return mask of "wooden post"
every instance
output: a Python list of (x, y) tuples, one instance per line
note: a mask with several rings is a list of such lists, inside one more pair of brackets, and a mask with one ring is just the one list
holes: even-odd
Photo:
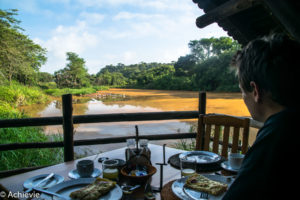
[(205, 116), (206, 112), (206, 92), (202, 91), (200, 92), (199, 93), (199, 103), (198, 108), (199, 114), (204, 114)]
[[(197, 139), (200, 139), (201, 141), (200, 145), (198, 142), (198, 148), (202, 148), (199, 150), (203, 150), (204, 148), (204, 141), (205, 125), (203, 123), (202, 117), (199, 117), (206, 114), (206, 92), (202, 91), (200, 92), (199, 93), (199, 100), (198, 109), (199, 113), (198, 120), (198, 128)], [(199, 125), (199, 123), (202, 123), (202, 126)], [(200, 128), (201, 126), (201, 130)]]
[(64, 144), (64, 160), (65, 162), (74, 160), (74, 149), (73, 130), (73, 124), (72, 109), (73, 111), (72, 104), (72, 95), (70, 94), (66, 94), (62, 96), (62, 100), (63, 118), (63, 124)]

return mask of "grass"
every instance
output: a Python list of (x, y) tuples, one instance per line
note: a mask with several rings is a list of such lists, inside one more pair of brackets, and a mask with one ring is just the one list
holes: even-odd
[[(188, 151), (194, 151), (196, 146), (196, 140), (194, 138), (191, 138), (187, 139), (180, 139), (179, 142), (175, 142), (172, 146), (177, 149), (180, 149)], [(192, 133), (197, 131), (197, 126), (195, 124), (191, 124), (189, 132)], [(179, 130), (178, 128), (177, 133), (180, 134), (180, 129)]]
[[(22, 113), (15, 108), (20, 105), (28, 105), (32, 104), (43, 103), (48, 100), (47, 96), (42, 92), (42, 90), (36, 87), (31, 87), (25, 86), (18, 84), (14, 84), (10, 85), (0, 85), (0, 119), (26, 118), (27, 116)], [(7, 151), (0, 151), (0, 170), (8, 170), (12, 169), (36, 166), (49, 165), (58, 163), (63, 161), (63, 153), (62, 148), (55, 148), (51, 149), (26, 149)], [(63, 138), (58, 135), (46, 136), (41, 128), (35, 127), (24, 127), (20, 128), (0, 128), (0, 144), (35, 142), (59, 141)]]
[(89, 94), (95, 93), (100, 90), (107, 90), (110, 88), (107, 86), (92, 86), (94, 87), (82, 88), (78, 89), (64, 88), (61, 89), (57, 88), (53, 89), (48, 89), (44, 90), (46, 94), (53, 96), (57, 96), (56, 97), (60, 96), (64, 94), (71, 94), (79, 96)]
[(58, 97), (64, 94), (71, 94), (79, 96), (87, 94), (90, 94), (95, 93), (100, 90), (108, 90), (109, 88), (109, 86), (92, 86), (94, 87), (82, 88), (78, 89), (66, 88), (61, 88), (45, 89), (44, 92), (49, 95), (53, 96)]
[[(58, 163), (63, 162), (63, 150), (60, 148), (55, 148), (51, 149), (26, 149), (6, 151), (0, 151), (0, 170), (7, 170), (19, 168), (29, 167), (36, 166), (49, 165)], [(23, 127), (19, 128), (0, 128), (0, 144), (18, 143), (22, 143), (31, 142), (31, 143), (38, 142), (57, 141), (61, 141), (62, 137), (58, 135), (46, 136), (41, 128), (33, 127)], [(24, 118), (26, 116), (6, 103), (2, 104), (1, 102), (0, 109), (0, 119)]]
[(28, 105), (42, 103), (47, 102), (48, 98), (40, 88), (36, 87), (31, 87), (22, 85), (17, 83), (13, 83), (12, 85), (0, 85), (0, 100), (1, 102), (5, 102), (15, 107), (22, 105)]
[(78, 95), (78, 96), (86, 94), (95, 93), (96, 91), (96, 90), (92, 88), (87, 88), (75, 89), (65, 88), (61, 89), (55, 88), (57, 89), (48, 89), (44, 90), (46, 94), (57, 97), (61, 96), (65, 94), (69, 94)]
[[(6, 151), (0, 151), (0, 160), (1, 164), (0, 166), (0, 170), (8, 170), (20, 168), (38, 166), (49, 165), (58, 163), (63, 162), (63, 152), (62, 148), (54, 148), (50, 149), (25, 149)], [(45, 142), (51, 140), (58, 141), (62, 139), (62, 137), (57, 135), (49, 137), (43, 133), (42, 129), (33, 127), (26, 127), (22, 128), (4, 128), (0, 129), (0, 144), (18, 143), (33, 142)]]

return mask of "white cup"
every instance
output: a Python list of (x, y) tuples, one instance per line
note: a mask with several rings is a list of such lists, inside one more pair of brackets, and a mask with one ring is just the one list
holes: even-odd
[(239, 153), (230, 153), (228, 158), (230, 166), (231, 166), (231, 168), (238, 170), (241, 166), (242, 162), (244, 158), (244, 155)]

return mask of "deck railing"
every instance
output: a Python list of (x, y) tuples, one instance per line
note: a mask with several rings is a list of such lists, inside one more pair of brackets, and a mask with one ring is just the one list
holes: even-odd
[[(91, 145), (115, 143), (119, 143), (126, 142), (126, 139), (132, 138), (135, 136), (128, 136), (108, 138), (101, 138), (82, 140), (73, 140), (73, 136), (74, 132), (73, 128), (73, 124), (88, 123), (111, 122), (138, 121), (163, 120), (180, 119), (197, 119), (200, 114), (206, 114), (206, 92), (199, 92), (199, 102), (198, 111), (182, 111), (160, 112), (132, 113), (105, 114), (87, 115), (80, 115), (72, 116), (72, 94), (63, 95), (62, 98), (63, 117), (47, 117), (37, 118), (15, 119), (10, 119), (0, 120), (0, 128), (23, 127), (53, 125), (63, 125), (63, 136), (64, 140), (60, 142), (51, 142), (29, 143), (20, 143), (0, 144), (0, 151), (36, 148), (51, 148), (64, 147), (64, 161), (66, 162), (74, 159), (74, 146)], [(178, 139), (195, 138), (197, 133), (170, 133), (172, 134), (148, 135), (140, 136), (140, 138), (151, 140), (159, 140)], [(262, 125), (252, 120), (251, 121), (250, 126), (258, 128)]]

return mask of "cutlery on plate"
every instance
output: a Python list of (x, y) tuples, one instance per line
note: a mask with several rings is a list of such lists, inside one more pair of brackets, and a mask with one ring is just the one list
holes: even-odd
[(38, 183), (34, 184), (33, 185), (33, 186), (24, 192), (28, 193), (32, 191), (32, 188), (36, 187), (40, 187), (42, 183), (44, 183), (48, 180), (54, 176), (54, 173), (52, 173), (50, 174), (40, 181)]
[(70, 198), (57, 193), (46, 190), (39, 188), (33, 187), (32, 190), (43, 193), (50, 195), (55, 196), (61, 199), (66, 200), (70, 200)]
[(124, 192), (130, 193), (134, 190), (140, 187), (140, 185), (131, 186), (129, 185), (122, 185), (121, 188)]

